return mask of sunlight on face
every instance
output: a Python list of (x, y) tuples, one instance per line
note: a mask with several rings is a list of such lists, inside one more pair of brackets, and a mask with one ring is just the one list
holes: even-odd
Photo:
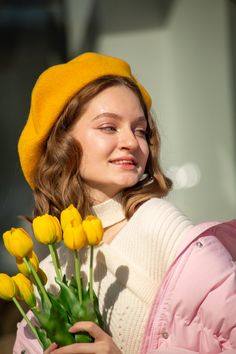
[(124, 86), (114, 86), (104, 90), (89, 102), (86, 110), (81, 116), (72, 129), (71, 134), (79, 143), (82, 149), (82, 159), (80, 167), (80, 172), (82, 177), (89, 188), (92, 197), (96, 200), (100, 202), (113, 196), (125, 188), (135, 185), (139, 180), (145, 169), (149, 153), (148, 144), (146, 138), (147, 122), (138, 97), (128, 88)]

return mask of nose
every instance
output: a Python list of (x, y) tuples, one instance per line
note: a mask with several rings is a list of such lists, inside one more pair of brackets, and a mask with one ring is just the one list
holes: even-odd
[(133, 150), (137, 149), (138, 145), (138, 143), (137, 138), (132, 130), (133, 129), (128, 128), (121, 132), (120, 131), (119, 143), (119, 147), (122, 149)]

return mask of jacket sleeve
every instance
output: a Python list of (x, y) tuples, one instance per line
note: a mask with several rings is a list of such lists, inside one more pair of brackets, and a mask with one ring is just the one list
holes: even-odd
[[(150, 352), (147, 354), (199, 354), (199, 352), (193, 351), (188, 350), (179, 348), (166, 348), (168, 349), (162, 349), (158, 350), (158, 349)], [(236, 353), (235, 349), (230, 349), (222, 352), (216, 353), (214, 354), (234, 354)]]
[[(166, 294), (161, 299), (167, 299), (167, 306), (160, 302), (160, 293), (154, 304), (150, 323), (152, 327), (148, 328), (146, 337), (150, 342), (153, 337), (153, 345), (145, 346), (150, 350), (143, 351), (143, 353), (154, 354), (179, 354), (183, 353), (190, 354), (197, 354), (200, 347), (202, 352), (232, 354), (236, 354), (236, 259), (235, 255), (236, 243), (236, 230), (235, 225), (233, 230), (221, 229), (217, 228), (217, 232), (209, 231), (209, 233), (202, 235), (191, 243), (185, 252), (179, 257), (178, 261), (172, 269), (171, 277), (169, 276), (163, 287), (161, 295)], [(158, 342), (157, 337), (160, 332), (161, 325), (163, 326), (163, 318), (165, 321), (165, 330), (169, 335), (168, 339), (162, 342)], [(225, 243), (223, 246), (219, 236), (226, 237), (232, 234), (234, 238), (230, 249)], [(185, 350), (179, 348), (190, 348), (190, 352)], [(188, 338), (188, 344), (186, 344), (186, 338)], [(159, 349), (153, 349), (159, 347)]]
[[(25, 320), (22, 320), (18, 325), (17, 333), (16, 334), (16, 338), (13, 350), (13, 354), (22, 354), (20, 353), (29, 354), (33, 354), (31, 353), (38, 354), (43, 354), (43, 350), (37, 340), (33, 335), (28, 326)], [(33, 314), (30, 312), (28, 312), (27, 315), (32, 322), (34, 322)]]
[(168, 348), (166, 349), (154, 350), (146, 354), (199, 354), (198, 352), (186, 350), (187, 349), (175, 348)]

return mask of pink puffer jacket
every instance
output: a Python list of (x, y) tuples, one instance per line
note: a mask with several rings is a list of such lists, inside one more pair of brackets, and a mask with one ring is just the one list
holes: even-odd
[(236, 232), (236, 220), (220, 224), (216, 223), (207, 223), (196, 226), (190, 231), (182, 242), (178, 255), (167, 273), (153, 305), (142, 346), (141, 354), (191, 354), (195, 353), (208, 354), (236, 354)]

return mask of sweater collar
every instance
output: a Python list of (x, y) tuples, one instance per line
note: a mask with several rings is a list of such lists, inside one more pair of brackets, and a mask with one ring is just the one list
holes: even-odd
[(111, 226), (125, 219), (125, 216), (121, 202), (121, 195), (120, 193), (118, 194), (112, 198), (101, 203), (93, 206), (92, 209), (93, 211), (99, 219), (101, 219), (104, 228)]

